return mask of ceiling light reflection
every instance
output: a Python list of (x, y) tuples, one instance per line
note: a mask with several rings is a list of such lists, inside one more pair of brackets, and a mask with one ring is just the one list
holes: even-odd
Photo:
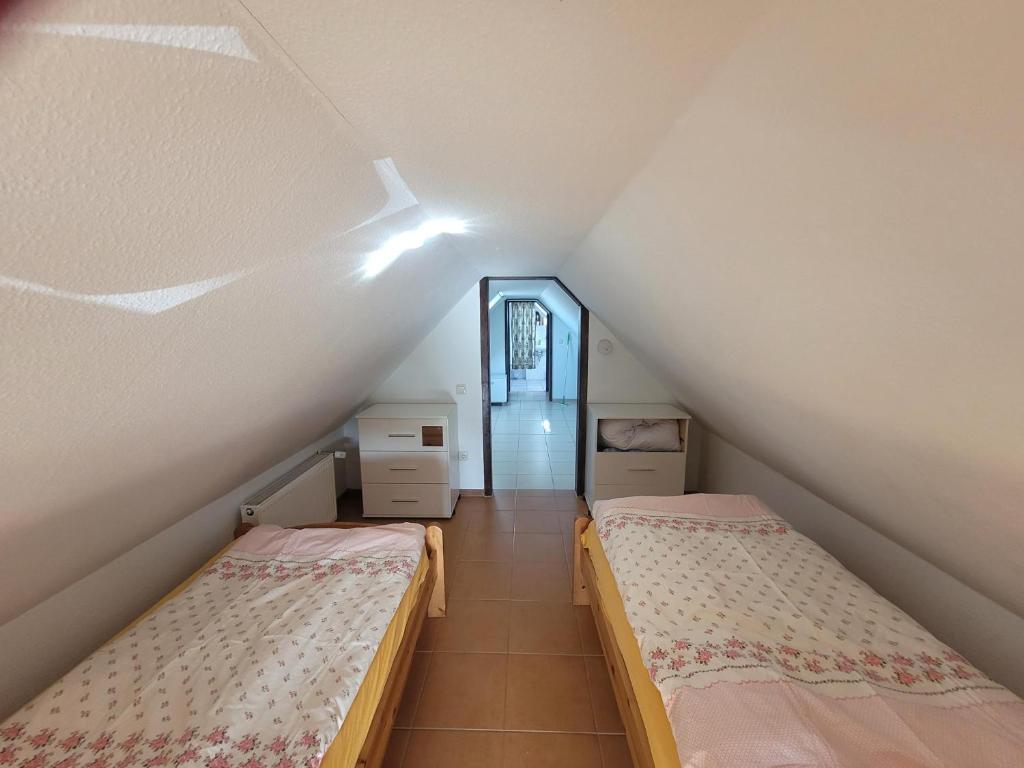
[(422, 247), (430, 239), (443, 234), (462, 234), (467, 231), (465, 221), (453, 218), (430, 219), (415, 229), (403, 232), (390, 238), (379, 248), (369, 254), (363, 269), (364, 278), (373, 278), (385, 270), (405, 252)]
[(232, 283), (251, 272), (235, 272), (191, 283), (144, 291), (114, 294), (87, 294), (63, 290), (51, 286), (2, 275), (0, 275), (0, 287), (70, 300), (85, 304), (94, 304), (138, 314), (156, 315), (186, 303)]
[(194, 25), (120, 24), (52, 23), (16, 23), (0, 25), (0, 29), (45, 34), (102, 39), (133, 43), (142, 43), (175, 48), (197, 50), (255, 62), (257, 57), (249, 50), (237, 28), (228, 26)]

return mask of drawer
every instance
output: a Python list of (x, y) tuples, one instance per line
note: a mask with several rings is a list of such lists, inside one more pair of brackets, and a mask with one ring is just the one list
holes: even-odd
[(672, 487), (678, 486), (681, 494), (685, 468), (685, 453), (679, 452), (596, 452), (594, 484)]
[(445, 420), (404, 419), (359, 419), (359, 439), (361, 451), (426, 451), (445, 452), (449, 451), (448, 440), (448, 431)]
[(674, 496), (683, 495), (683, 484), (681, 481), (672, 485), (628, 485), (624, 484), (606, 485), (595, 485), (593, 489), (593, 500), (614, 499), (635, 496)]
[(443, 518), (451, 517), (452, 509), (452, 495), (447, 484), (384, 484), (364, 483), (362, 489), (364, 517), (410, 517)]
[(364, 483), (449, 483), (448, 459), (448, 452), (382, 452), (361, 450), (360, 455), (361, 476)]

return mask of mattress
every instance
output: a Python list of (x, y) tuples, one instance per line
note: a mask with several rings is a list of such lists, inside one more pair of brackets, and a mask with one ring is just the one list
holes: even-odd
[[(944, 768), (955, 765), (1017, 766), (1024, 764), (1024, 702), (994, 682), (847, 571), (834, 559), (751, 496), (694, 495), (682, 497), (638, 497), (597, 502), (585, 542), (595, 563), (602, 602), (623, 608), (612, 624), (639, 699), (651, 739), (661, 752), (657, 764), (666, 766), (663, 739), (665, 723), (674, 738), (678, 763), (686, 768), (801, 766)], [(656, 689), (662, 711), (653, 712), (651, 685)]]
[(284, 765), (347, 768), (355, 764), (414, 609), (416, 593), (428, 573), (422, 525), (402, 524), (368, 528), (288, 530), (261, 525), (228, 547), (144, 615), (0, 727), (0, 764), (29, 765)]

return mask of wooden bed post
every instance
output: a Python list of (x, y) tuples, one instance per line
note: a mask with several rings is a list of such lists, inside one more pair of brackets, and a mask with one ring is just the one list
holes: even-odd
[(436, 618), (446, 616), (446, 601), (444, 567), (443, 536), (441, 528), (436, 525), (429, 525), (426, 530), (426, 543), (428, 554), (435, 560), (436, 578), (429, 600), (427, 612), (428, 617)]
[(590, 518), (578, 517), (574, 519), (574, 531), (572, 577), (573, 605), (589, 605), (591, 601), (582, 573), (582, 548), (581, 537), (591, 523)]

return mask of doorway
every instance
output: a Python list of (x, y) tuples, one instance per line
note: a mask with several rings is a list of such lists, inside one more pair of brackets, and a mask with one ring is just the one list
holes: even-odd
[(547, 401), (552, 399), (552, 366), (550, 358), (554, 320), (553, 313), (538, 300), (505, 300), (505, 367), (508, 393), (543, 392), (547, 394)]
[(556, 277), (483, 278), (480, 285), (485, 494), (490, 495), (495, 491), (554, 491), (583, 493), (583, 482), (586, 400), (587, 340), (590, 314)]

